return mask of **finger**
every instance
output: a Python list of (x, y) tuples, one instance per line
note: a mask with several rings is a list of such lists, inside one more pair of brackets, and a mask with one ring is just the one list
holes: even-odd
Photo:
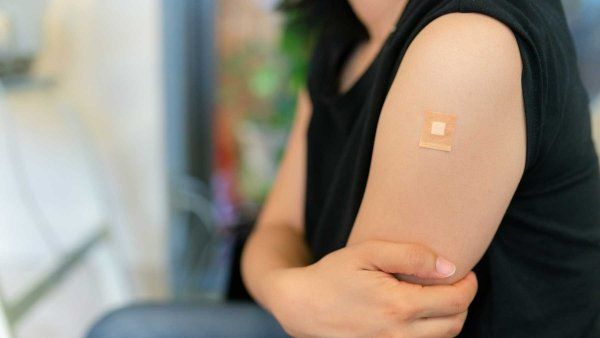
[(374, 240), (370, 240), (354, 246), (361, 251), (362, 257), (366, 258), (366, 269), (375, 270), (380, 270), (392, 274), (398, 274), (411, 275), (423, 278), (445, 278), (453, 275), (457, 269), (454, 264), (439, 256), (429, 249), (421, 245)]
[(412, 336), (410, 337), (427, 338), (432, 338), (455, 337), (461, 333), (467, 316), (467, 312), (462, 313), (451, 316), (432, 318), (420, 319), (412, 323), (410, 329)]
[(413, 305), (417, 310), (416, 318), (439, 317), (453, 315), (466, 311), (476, 295), (477, 289), (477, 280), (473, 272), (469, 272), (465, 277), (454, 284), (450, 285), (442, 285), (424, 286), (414, 290)]

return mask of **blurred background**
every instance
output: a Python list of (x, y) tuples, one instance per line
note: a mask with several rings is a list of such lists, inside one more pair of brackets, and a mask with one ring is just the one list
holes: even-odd
[[(310, 38), (274, 9), (275, 0), (0, 0), (0, 337), (82, 337), (91, 324), (105, 312), (134, 301), (178, 299), (218, 302), (245, 297), (237, 269), (239, 250), (274, 177), (294, 111), (296, 93), (304, 81)], [(564, 1), (578, 52), (581, 74), (590, 94), (597, 145), (600, 132), (600, 0)]]

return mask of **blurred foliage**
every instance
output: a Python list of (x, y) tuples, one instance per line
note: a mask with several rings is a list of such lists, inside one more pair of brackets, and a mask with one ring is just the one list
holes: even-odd
[[(272, 128), (289, 128), (295, 112), (296, 97), (299, 90), (305, 86), (312, 43), (312, 39), (307, 28), (297, 22), (297, 14), (290, 12), (285, 12), (278, 45), (276, 50), (267, 42), (258, 39), (249, 41), (234, 53), (225, 57), (222, 61), (221, 68), (225, 74), (223, 88), (220, 99), (227, 106), (227, 110), (244, 111), (244, 118), (257, 120), (257, 122), (269, 124)], [(236, 101), (243, 106), (231, 107)], [(253, 97), (247, 97), (249, 93)]]
[(309, 30), (304, 26), (298, 23), (297, 13), (291, 12), (287, 12), (284, 21), (282, 28), (282, 34), (280, 44), (280, 48), (283, 54), (287, 56), (290, 67), (291, 78), (289, 84), (292, 91), (296, 92), (304, 86), (305, 86), (309, 60), (313, 43)]
[(294, 13), (286, 12), (283, 19), (279, 39), (274, 46), (273, 41), (265, 40), (260, 37), (246, 41), (231, 52), (220, 58), (220, 74), (219, 109), (222, 113), (231, 114), (236, 122), (235, 132), (240, 153), (239, 181), (242, 194), (246, 200), (259, 203), (266, 197), (285, 147), (285, 141), (294, 117), (298, 91), (305, 86), (312, 41), (307, 29), (298, 24)]

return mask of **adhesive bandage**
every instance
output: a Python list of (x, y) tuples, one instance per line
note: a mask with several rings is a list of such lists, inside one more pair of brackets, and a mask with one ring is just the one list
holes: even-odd
[(420, 147), (444, 151), (451, 152), (457, 117), (455, 115), (433, 112), (426, 112), (425, 115), (424, 123), (419, 144)]

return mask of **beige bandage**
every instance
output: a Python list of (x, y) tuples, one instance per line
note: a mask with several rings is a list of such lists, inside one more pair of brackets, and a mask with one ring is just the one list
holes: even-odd
[(457, 117), (455, 115), (433, 112), (425, 112), (425, 118), (420, 140), (419, 146), (425, 148), (426, 148), (451, 152)]

